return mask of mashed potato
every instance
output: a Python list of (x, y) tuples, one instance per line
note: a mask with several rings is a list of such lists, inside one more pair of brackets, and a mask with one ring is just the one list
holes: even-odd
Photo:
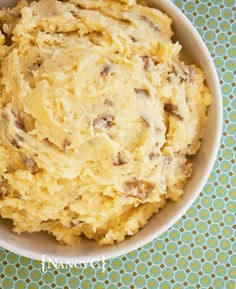
[(180, 60), (181, 44), (172, 42), (171, 18), (159, 11), (138, 4), (133, 0), (120, 1), (110, 0), (71, 0), (67, 1), (41, 0), (30, 4), (22, 1), (12, 10), (0, 10), (0, 60), (0, 214), (2, 218), (12, 219), (14, 233), (46, 231), (54, 235), (61, 243), (71, 245), (79, 242), (82, 235), (95, 240), (100, 244), (110, 244), (122, 241), (127, 236), (135, 234), (169, 199), (177, 201), (183, 193), (183, 188), (192, 171), (189, 157), (198, 151), (206, 117), (206, 109), (212, 100), (204, 81), (205, 77), (202, 70), (193, 65), (188, 65)]

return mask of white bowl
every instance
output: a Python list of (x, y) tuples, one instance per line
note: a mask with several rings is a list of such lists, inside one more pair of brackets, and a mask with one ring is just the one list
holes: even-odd
[[(218, 77), (211, 57), (206, 46), (196, 30), (190, 22), (180, 10), (172, 3), (166, 0), (150, 0), (150, 6), (155, 7), (165, 12), (173, 18), (173, 28), (175, 33), (175, 37), (182, 45), (185, 52), (190, 55), (192, 62), (203, 68), (206, 74), (208, 85), (214, 97), (213, 102), (208, 111), (208, 120), (206, 125), (205, 132), (201, 147), (197, 155), (193, 173), (185, 189), (185, 193), (179, 202), (176, 203), (170, 202), (157, 214), (152, 217), (146, 226), (142, 229), (135, 236), (128, 238), (123, 242), (112, 246), (106, 246), (100, 247), (93, 241), (84, 240), (76, 246), (70, 247), (59, 245), (52, 237), (45, 233), (25, 234), (18, 236), (11, 232), (12, 227), (11, 222), (6, 220), (0, 219), (0, 246), (15, 253), (35, 259), (41, 260), (43, 255), (47, 255), (48, 258), (53, 258), (61, 261), (78, 262), (90, 261), (95, 258), (101, 259), (104, 255), (105, 259), (116, 257), (136, 249), (151, 241), (169, 229), (186, 211), (190, 207), (201, 191), (213, 167), (219, 147), (222, 129), (222, 103), (221, 92)], [(17, 1), (2, 0), (1, 5), (9, 5)]]

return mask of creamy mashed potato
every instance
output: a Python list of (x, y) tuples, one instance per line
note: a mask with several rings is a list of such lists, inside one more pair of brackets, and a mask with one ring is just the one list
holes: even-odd
[(177, 201), (183, 193), (183, 188), (192, 171), (190, 157), (198, 151), (206, 117), (206, 109), (212, 100), (204, 81), (204, 72), (196, 66), (187, 64), (180, 60), (181, 45), (172, 41), (171, 19), (160, 11), (140, 5), (134, 0), (119, 1), (109, 0), (74, 0), (64, 1), (42, 0), (30, 4), (22, 1), (12, 10), (0, 10), (0, 193), (0, 214), (2, 218), (12, 219), (14, 233), (46, 231), (54, 235), (59, 242), (70, 245), (77, 243), (83, 235), (90, 239), (94, 239), (100, 244), (110, 244), (122, 241), (127, 236), (135, 234), (169, 199)]

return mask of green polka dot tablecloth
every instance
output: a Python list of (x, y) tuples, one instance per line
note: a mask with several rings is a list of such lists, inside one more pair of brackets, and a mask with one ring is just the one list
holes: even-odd
[(235, 146), (236, 140), (236, 92), (235, 83), (236, 61), (236, 4), (234, 0), (174, 0), (173, 2), (180, 8), (195, 26), (207, 45), (216, 65), (221, 84), (224, 108), (224, 118), (223, 135), (219, 153), (213, 170), (202, 192), (191, 208), (187, 212), (173, 227), (157, 239), (143, 247), (126, 255), (106, 261), (104, 271), (98, 263), (98, 269), (91, 266), (66, 269), (52, 267), (43, 272), (41, 262), (22, 257), (0, 248), (0, 289), (39, 289), (62, 288), (71, 289), (75, 288), (88, 289), (142, 288), (155, 289), (199, 289), (209, 288), (218, 289), (236, 289), (236, 244), (235, 240), (236, 182)]

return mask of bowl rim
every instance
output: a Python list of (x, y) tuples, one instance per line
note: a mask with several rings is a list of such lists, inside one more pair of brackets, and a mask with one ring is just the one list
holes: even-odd
[[(134, 243), (129, 244), (121, 249), (115, 248), (107, 254), (93, 256), (93, 258), (89, 257), (81, 257), (78, 262), (78, 258), (62, 256), (58, 256), (57, 260), (64, 263), (69, 262), (75, 262), (80, 263), (85, 262), (91, 262), (94, 260), (106, 260), (117, 257), (139, 248), (152, 241), (165, 232), (179, 220), (191, 206), (198, 196), (206, 183), (216, 161), (222, 135), (223, 121), (223, 106), (221, 94), (221, 88), (218, 75), (212, 58), (203, 40), (194, 26), (181, 10), (173, 3), (169, 0), (165, 0), (165, 4), (163, 4), (166, 8), (178, 17), (183, 19), (184, 25), (188, 27), (194, 37), (201, 47), (201, 48), (207, 59), (207, 63), (214, 79), (214, 85), (216, 89), (214, 96), (216, 100), (217, 116), (216, 129), (215, 142), (211, 149), (212, 149), (210, 158), (206, 166), (205, 172), (199, 182), (198, 188), (193, 192), (192, 196), (178, 211), (175, 215), (171, 218), (157, 231), (153, 231)], [(0, 246), (7, 250), (8, 250), (17, 254), (23, 256), (37, 260), (42, 260), (42, 255), (25, 248), (21, 244), (12, 244), (1, 238), (0, 235)], [(46, 255), (48, 258), (55, 259), (55, 256)], [(152, 0), (152, 2), (158, 5), (158, 0)]]

